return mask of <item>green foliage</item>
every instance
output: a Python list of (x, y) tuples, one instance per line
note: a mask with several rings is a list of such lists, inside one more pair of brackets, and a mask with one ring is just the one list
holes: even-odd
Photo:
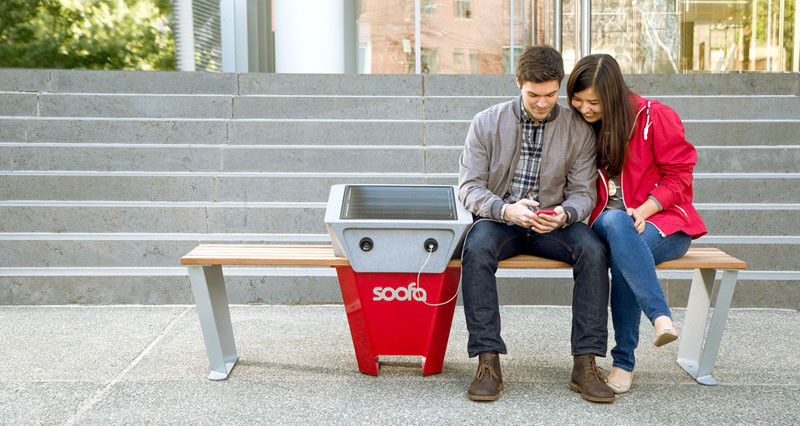
[(0, 67), (159, 70), (175, 70), (175, 45), (171, 27), (170, 27), (172, 0), (0, 0)]

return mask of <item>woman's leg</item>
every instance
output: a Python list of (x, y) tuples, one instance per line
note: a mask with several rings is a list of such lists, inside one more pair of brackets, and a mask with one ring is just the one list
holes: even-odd
[[(634, 350), (638, 344), (638, 339), (641, 310), (632, 289), (625, 280), (621, 271), (612, 262), (612, 273), (611, 298), (612, 321), (614, 326), (616, 346), (612, 349), (611, 353), (614, 360), (614, 367), (630, 372), (635, 366)], [(684, 255), (690, 246), (692, 237), (680, 231), (663, 238), (655, 225), (647, 223), (645, 231), (640, 236), (651, 252), (654, 264), (659, 264), (665, 261), (675, 259)]]
[(623, 211), (617, 210), (610, 210), (602, 213), (598, 218), (593, 226), (597, 234), (609, 245), (612, 274), (612, 280), (615, 280), (614, 274), (616, 271), (617, 281), (624, 280), (633, 292), (635, 299), (652, 324), (657, 317), (671, 315), (656, 274), (654, 259), (648, 246), (633, 225), (633, 219)]
[(649, 247), (655, 263), (657, 265), (666, 261), (676, 259), (685, 255), (691, 245), (692, 237), (684, 232), (679, 231), (663, 238), (658, 230), (654, 225), (647, 223), (645, 231), (641, 235), (641, 237)]

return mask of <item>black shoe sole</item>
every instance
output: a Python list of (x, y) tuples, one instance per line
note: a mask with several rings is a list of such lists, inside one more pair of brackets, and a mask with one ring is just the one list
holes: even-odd
[(501, 397), (500, 396), (499, 394), (494, 396), (472, 395), (468, 393), (468, 398), (473, 401), (484, 402), (492, 402), (497, 400)]
[(500, 396), (499, 392), (504, 390), (504, 386), (501, 382), (498, 386), (498, 394), (494, 396), (480, 395), (473, 395), (467, 392), (468, 398), (473, 401), (478, 401), (489, 402), (499, 400)]
[(581, 394), (582, 398), (591, 402), (606, 403), (612, 403), (616, 400), (614, 396), (608, 397), (597, 397), (589, 395), (584, 394), (581, 389), (578, 385), (574, 383), (570, 383), (570, 390)]

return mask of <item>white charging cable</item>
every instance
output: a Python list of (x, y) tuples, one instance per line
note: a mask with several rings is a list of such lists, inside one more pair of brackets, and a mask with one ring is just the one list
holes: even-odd
[[(459, 278), (459, 283), (456, 289), (455, 293), (450, 299), (445, 302), (433, 304), (434, 303), (429, 303), (425, 300), (422, 300), (423, 303), (428, 306), (433, 306), (433, 307), (445, 305), (455, 300), (459, 292), (460, 282)], [(417, 281), (417, 288), (421, 288), (421, 284), (420, 279), (421, 274), (431, 257), (433, 252), (433, 247), (428, 247), (429, 254), (426, 260), (423, 264), (418, 274)]]

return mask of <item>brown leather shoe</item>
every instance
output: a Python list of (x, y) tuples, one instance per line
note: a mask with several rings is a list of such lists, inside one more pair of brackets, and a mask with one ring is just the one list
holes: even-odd
[(570, 389), (575, 392), (579, 392), (583, 398), (589, 401), (609, 403), (614, 402), (615, 395), (612, 389), (608, 387), (604, 380), (604, 376), (595, 362), (595, 355), (591, 354), (574, 356), (574, 364), (571, 377)]
[(500, 368), (499, 355), (494, 352), (486, 352), (479, 355), (479, 365), (475, 377), (468, 390), (468, 396), (470, 400), (477, 401), (494, 401), (500, 398), (500, 393), (503, 389), (502, 373)]

